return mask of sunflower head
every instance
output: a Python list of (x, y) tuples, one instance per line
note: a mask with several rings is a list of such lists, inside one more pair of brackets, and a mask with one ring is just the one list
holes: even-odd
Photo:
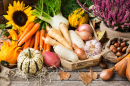
[(25, 7), (25, 5), (22, 1), (21, 4), (18, 0), (17, 3), (15, 0), (13, 3), (13, 7), (10, 3), (9, 5), (7, 13), (8, 14), (3, 16), (8, 20), (7, 24), (11, 24), (14, 30), (16, 30), (23, 31), (24, 29), (28, 24), (29, 23), (33, 21), (34, 21), (35, 17), (36, 16), (32, 15), (32, 9), (31, 11), (32, 7), (30, 6)]

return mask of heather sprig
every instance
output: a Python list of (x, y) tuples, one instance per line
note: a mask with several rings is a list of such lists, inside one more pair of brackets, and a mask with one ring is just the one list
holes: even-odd
[[(120, 30), (121, 28), (121, 31), (130, 31), (130, 0), (92, 0), (94, 5), (93, 10), (94, 15), (98, 16), (98, 17), (102, 18), (102, 19), (107, 25), (108, 26), (113, 28), (113, 30)], [(78, 4), (86, 11), (89, 12), (93, 12), (91, 11), (87, 8), (82, 5), (79, 0), (77, 0)]]

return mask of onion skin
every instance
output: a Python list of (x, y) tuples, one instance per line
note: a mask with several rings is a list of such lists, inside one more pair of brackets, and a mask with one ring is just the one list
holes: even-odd
[(55, 53), (51, 52), (46, 52), (42, 54), (44, 60), (44, 64), (49, 67), (56, 68), (60, 66), (60, 59), (59, 58)]
[(113, 68), (103, 70), (100, 74), (101, 79), (105, 80), (109, 80), (112, 76), (113, 75), (114, 67), (111, 67)]
[(80, 48), (78, 48), (76, 44), (71, 45), (74, 47), (75, 51), (75, 52), (78, 56), (79, 60), (83, 60), (87, 59), (87, 56), (84, 50)]
[(82, 40), (87, 41), (91, 39), (92, 39), (92, 35), (87, 31), (75, 31), (79, 36)]
[(93, 31), (92, 27), (88, 24), (83, 24), (78, 27), (77, 31), (87, 31), (91, 34), (93, 34)]

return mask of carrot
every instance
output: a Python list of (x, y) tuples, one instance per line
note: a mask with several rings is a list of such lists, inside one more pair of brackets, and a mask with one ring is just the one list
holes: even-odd
[(68, 26), (64, 23), (60, 23), (59, 25), (59, 29), (63, 35), (64, 37), (70, 45), (72, 44), (70, 36), (68, 29)]
[(42, 50), (44, 42), (42, 38), (43, 36), (44, 38), (45, 32), (43, 29), (41, 29), (40, 34), (40, 50)]
[[(47, 44), (45, 42), (44, 44), (42, 53), (44, 53), (46, 49)], [(46, 38), (47, 36), (46, 32), (44, 37)]]
[(6, 38), (11, 38), (11, 35), (10, 35)]
[[(48, 45), (47, 43), (45, 52), (50, 52), (51, 46), (52, 45)], [(48, 33), (46, 37), (49, 37)]]
[(29, 47), (29, 46), (31, 42), (31, 38), (29, 38), (25, 43), (23, 49), (23, 50)]
[(22, 39), (19, 43), (18, 46), (20, 46), (31, 37), (32, 37), (33, 34), (39, 29), (40, 25), (40, 23), (36, 23), (33, 27)]
[(72, 47), (71, 46), (62, 35), (59, 31), (53, 28), (51, 29), (50, 29), (48, 33), (49, 35), (50, 36), (55, 39), (59, 42), (64, 46), (71, 50), (72, 50)]
[(21, 41), (26, 34), (33, 28), (34, 24), (34, 22), (30, 22), (26, 27), (23, 33), (19, 39), (18, 41)]
[(35, 40), (34, 49), (38, 50), (38, 46), (40, 41), (40, 31), (37, 31), (35, 35)]
[(18, 40), (21, 36), (21, 34), (18, 34)]
[(33, 35), (31, 39), (31, 42), (29, 47), (32, 48), (35, 42), (35, 35)]

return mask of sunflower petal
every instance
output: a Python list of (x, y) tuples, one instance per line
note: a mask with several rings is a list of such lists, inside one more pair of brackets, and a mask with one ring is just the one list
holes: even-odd
[(32, 8), (33, 7), (29, 7), (23, 11), (27, 14), (29, 11), (30, 13), (30, 11)]
[(7, 20), (11, 20), (10, 16), (8, 15), (3, 15)]

